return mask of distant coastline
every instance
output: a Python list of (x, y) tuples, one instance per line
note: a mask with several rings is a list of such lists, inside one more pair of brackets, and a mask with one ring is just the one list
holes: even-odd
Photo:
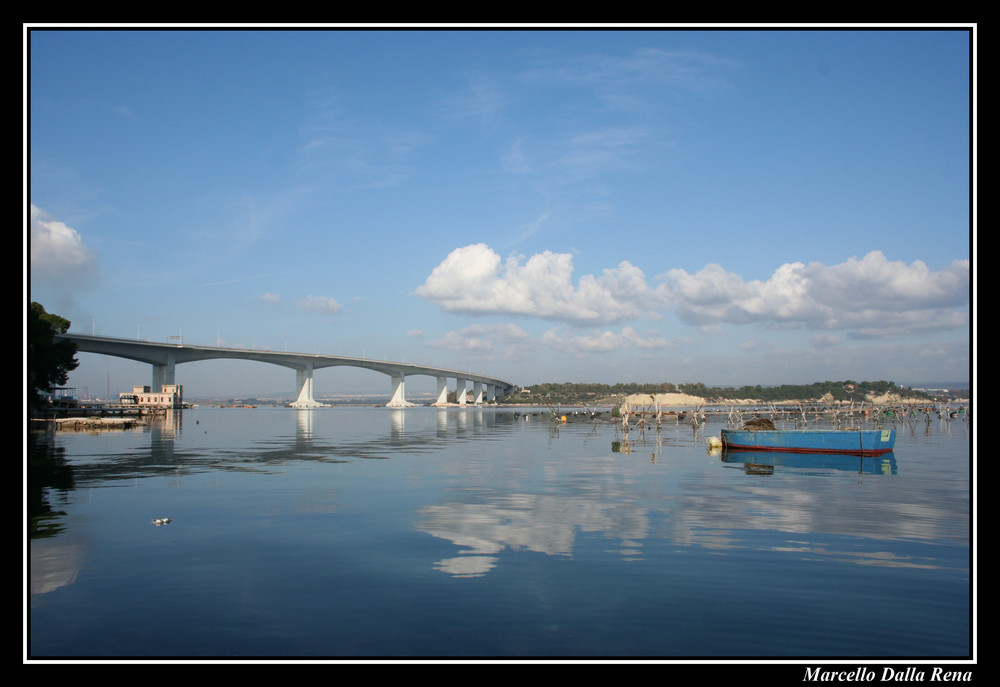
[[(869, 406), (875, 405), (948, 404), (970, 404), (970, 385), (966, 383), (939, 383), (900, 387), (890, 382), (825, 382), (808, 385), (782, 385), (733, 388), (727, 387), (709, 387), (701, 383), (677, 385), (667, 384), (637, 384), (548, 383), (517, 388), (514, 393), (500, 399), (499, 405), (508, 407), (529, 406), (616, 406), (627, 404), (633, 407), (654, 406), (669, 407), (786, 405), (811, 404)], [(284, 406), (293, 399), (278, 391), (257, 396), (188, 398), (196, 406)], [(315, 400), (330, 406), (380, 406), (389, 400), (388, 394), (375, 392), (345, 392), (325, 395), (318, 394)], [(435, 395), (431, 393), (407, 395), (416, 406), (434, 403)]]
[(727, 387), (708, 387), (701, 383), (675, 384), (606, 384), (548, 383), (522, 388), (502, 400), (503, 404), (553, 404), (628, 405), (634, 407), (658, 405), (664, 407), (717, 405), (728, 406), (807, 404), (846, 405), (858, 406), (915, 404), (969, 403), (969, 385), (955, 385), (951, 388), (941, 387), (918, 388), (899, 386), (890, 381), (860, 382), (849, 381), (819, 382), (808, 385), (746, 386), (737, 388)]

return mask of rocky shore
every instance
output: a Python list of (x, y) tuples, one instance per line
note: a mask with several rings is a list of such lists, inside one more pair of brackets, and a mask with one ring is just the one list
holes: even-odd
[(144, 423), (146, 419), (138, 416), (118, 417), (86, 416), (78, 416), (74, 417), (65, 417), (41, 419), (33, 419), (32, 422), (40, 424), (47, 423), (54, 424), (57, 430), (102, 429), (127, 429)]

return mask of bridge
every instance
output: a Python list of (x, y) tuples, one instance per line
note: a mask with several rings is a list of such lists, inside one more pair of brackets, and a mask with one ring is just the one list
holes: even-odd
[(297, 353), (165, 343), (70, 333), (56, 335), (57, 339), (69, 340), (77, 344), (78, 351), (120, 357), (152, 365), (152, 392), (161, 391), (164, 384), (175, 384), (175, 368), (178, 364), (203, 360), (224, 358), (260, 361), (294, 369), (296, 373), (297, 398), (290, 406), (300, 408), (323, 407), (313, 397), (313, 378), (315, 370), (328, 367), (349, 366), (369, 369), (388, 375), (391, 380), (391, 399), (386, 405), (393, 407), (405, 407), (413, 405), (405, 399), (405, 381), (407, 376), (424, 375), (437, 377), (437, 394), (434, 405), (447, 405), (448, 379), (456, 379), (456, 399), (459, 405), (465, 405), (470, 381), (473, 385), (473, 401), (476, 405), (493, 400), (499, 395), (513, 391), (513, 383), (490, 376), (415, 364), (331, 355)]

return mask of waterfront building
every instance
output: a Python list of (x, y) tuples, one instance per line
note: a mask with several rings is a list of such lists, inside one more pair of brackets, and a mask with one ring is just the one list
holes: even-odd
[(168, 408), (180, 408), (183, 404), (183, 385), (169, 384), (163, 384), (161, 391), (153, 392), (150, 386), (135, 385), (131, 393), (120, 393), (118, 402), (123, 405), (133, 405), (143, 407)]

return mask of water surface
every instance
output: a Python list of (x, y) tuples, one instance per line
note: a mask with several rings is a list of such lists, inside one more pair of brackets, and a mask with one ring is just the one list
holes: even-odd
[(325, 657), (962, 658), (970, 655), (970, 428), (962, 421), (899, 424), (895, 453), (875, 459), (771, 460), (708, 453), (705, 438), (719, 435), (718, 419), (698, 428), (684, 424), (623, 434), (611, 422), (569, 418), (566, 424), (505, 409), (265, 408), (195, 408), (133, 431), (39, 433), (32, 436), (36, 447), (31, 488), (29, 651), (31, 657)]

